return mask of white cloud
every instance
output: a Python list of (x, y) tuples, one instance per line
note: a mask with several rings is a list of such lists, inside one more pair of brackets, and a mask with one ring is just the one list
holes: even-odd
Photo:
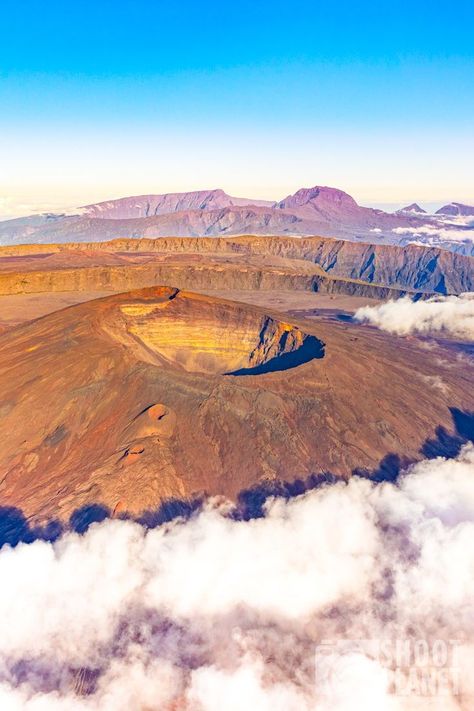
[[(440, 641), (460, 640), (455, 672), (460, 674), (464, 696), (451, 695), (435, 698), (429, 709), (472, 709), (471, 667), (474, 662), (474, 487), (474, 447), (468, 444), (456, 459), (425, 461), (413, 466), (396, 485), (356, 478), (311, 492), (287, 502), (279, 499), (268, 502), (265, 517), (247, 522), (228, 518), (229, 506), (212, 502), (195, 517), (148, 530), (132, 522), (113, 520), (92, 526), (83, 537), (69, 532), (54, 544), (39, 541), (0, 551), (0, 619), (0, 708), (4, 711), (213, 711), (280, 711), (408, 709), (407, 698), (389, 693), (387, 686), (391, 673), (378, 654), (358, 640), (390, 641), (396, 639)], [(333, 652), (319, 659), (316, 676), (314, 668), (315, 648), (329, 638)], [(424, 698), (409, 696), (410, 710), (423, 709)], [(73, 691), (90, 685), (88, 695)], [(348, 653), (347, 642), (360, 646)]]
[[(435, 244), (445, 241), (466, 242), (474, 242), (474, 230), (457, 228), (453, 222), (453, 228), (445, 227), (440, 222), (440, 226), (432, 225), (423, 225), (419, 227), (408, 227), (402, 226), (391, 229), (393, 233), (400, 236), (412, 236), (419, 239), (421, 245), (431, 242)], [(471, 226), (471, 222), (459, 222), (459, 226), (466, 225)]]
[(460, 338), (474, 339), (474, 291), (457, 296), (435, 297), (425, 300), (413, 301), (408, 297), (390, 301), (373, 307), (368, 306), (360, 308), (354, 313), (354, 319), (359, 322), (372, 324), (383, 330), (400, 335), (407, 335), (413, 333), (448, 333)]
[(437, 215), (436, 217), (439, 222), (451, 225), (465, 227), (474, 227), (474, 216), (472, 215), (464, 216), (466, 215), (445, 216)]
[(66, 204), (60, 200), (37, 201), (25, 202), (9, 197), (4, 197), (0, 196), (0, 221), (22, 217), (47, 213), (60, 213), (77, 214), (78, 209)]

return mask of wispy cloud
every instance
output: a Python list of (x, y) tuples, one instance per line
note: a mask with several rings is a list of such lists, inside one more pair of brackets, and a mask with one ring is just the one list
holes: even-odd
[(413, 236), (413, 238), (424, 238), (424, 244), (431, 239), (435, 243), (445, 241), (474, 242), (474, 230), (466, 229), (466, 226), (471, 226), (471, 222), (463, 222), (464, 226), (448, 228), (444, 226), (425, 225), (418, 227), (408, 227), (404, 226), (393, 228), (392, 232), (399, 236)]
[(78, 210), (70, 205), (66, 205), (62, 200), (53, 201), (37, 201), (25, 202), (13, 198), (0, 196), (0, 220), (6, 220), (21, 217), (45, 213), (74, 213)]
[(446, 224), (451, 225), (462, 227), (474, 227), (474, 215), (466, 216), (461, 215), (451, 216), (446, 216), (436, 215), (437, 219), (441, 222)]
[(372, 324), (385, 331), (400, 335), (407, 335), (413, 333), (445, 332), (461, 338), (474, 339), (474, 293), (466, 293), (459, 296), (434, 297), (427, 300), (412, 301), (409, 297), (394, 300), (375, 306), (362, 307), (355, 312), (354, 319), (359, 322)]

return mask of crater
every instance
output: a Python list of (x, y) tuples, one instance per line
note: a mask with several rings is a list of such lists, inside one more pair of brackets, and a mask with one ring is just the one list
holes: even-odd
[(202, 295), (160, 287), (142, 292), (142, 298), (120, 305), (121, 315), (125, 319), (127, 332), (160, 359), (190, 372), (241, 376), (246, 375), (256, 375), (292, 368), (324, 355), (324, 344), (317, 338), (301, 331), (298, 327), (271, 317), (248, 305), (216, 299)]

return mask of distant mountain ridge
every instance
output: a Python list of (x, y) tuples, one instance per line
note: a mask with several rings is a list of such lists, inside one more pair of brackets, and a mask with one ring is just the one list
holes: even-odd
[(474, 206), (467, 205), (462, 203), (452, 202), (440, 208), (436, 213), (438, 215), (463, 216), (474, 216)]
[[(364, 243), (406, 245), (411, 243), (444, 249), (470, 256), (474, 255), (474, 220), (469, 225), (469, 216), (474, 214), (474, 207), (454, 203), (441, 209), (436, 215), (428, 215), (415, 203), (394, 213), (361, 206), (347, 192), (324, 185), (301, 189), (277, 202), (232, 197), (220, 189), (126, 197), (83, 206), (73, 215), (37, 215), (0, 222), (0, 245), (29, 243), (80, 242), (102, 241), (115, 238), (152, 238), (168, 236), (197, 237), (248, 234), (263, 235), (324, 236)], [(455, 221), (458, 216), (466, 216), (462, 224)]]
[(246, 205), (271, 206), (275, 203), (270, 201), (254, 200), (243, 198), (236, 198), (229, 195), (221, 189), (199, 191), (128, 197), (111, 200), (85, 206), (81, 208), (82, 214), (91, 217), (117, 219), (143, 218), (190, 210), (210, 211), (209, 210)]

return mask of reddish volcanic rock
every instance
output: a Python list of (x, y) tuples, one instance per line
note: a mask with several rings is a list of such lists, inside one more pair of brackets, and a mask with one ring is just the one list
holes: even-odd
[[(3, 505), (20, 507), (28, 517), (65, 519), (79, 507), (97, 503), (113, 511), (138, 513), (155, 508), (165, 499), (192, 499), (204, 493), (236, 498), (241, 490), (276, 479), (305, 480), (314, 475), (348, 476), (357, 468), (387, 472), (391, 462), (421, 458), (425, 441), (436, 439), (437, 426), (444, 428), (447, 438), (455, 435), (450, 408), (474, 411), (472, 388), (474, 369), (469, 363), (453, 370), (451, 353), (433, 345), (429, 359), (416, 340), (409, 342), (355, 324), (333, 321), (291, 322), (255, 307), (160, 287), (156, 287), (79, 304), (0, 334), (0, 438), (0, 488)], [(436, 375), (443, 388), (428, 385)]]

